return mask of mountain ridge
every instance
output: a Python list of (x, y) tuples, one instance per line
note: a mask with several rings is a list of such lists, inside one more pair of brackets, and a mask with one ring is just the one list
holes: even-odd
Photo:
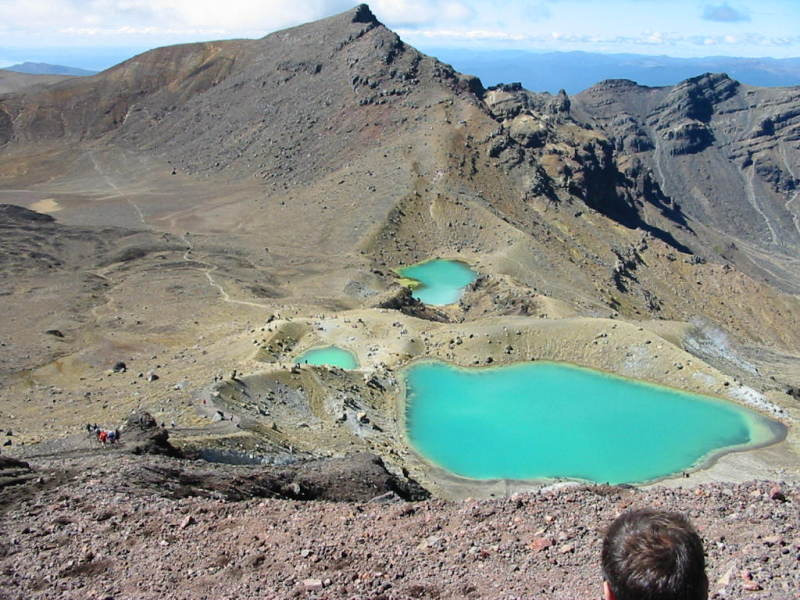
[[(687, 80), (676, 86), (653, 88), (614, 81), (600, 83), (573, 98), (577, 106), (591, 119), (616, 139), (619, 148), (645, 162), (654, 172), (658, 171), (666, 193), (682, 199), (681, 204), (695, 220), (762, 247), (771, 247), (790, 256), (800, 248), (800, 230), (796, 225), (796, 216), (791, 210), (791, 198), (800, 184), (793, 174), (798, 168), (797, 143), (800, 139), (800, 120), (794, 106), (800, 97), (800, 87), (767, 89), (743, 85), (724, 74), (704, 74)], [(625, 88), (627, 96), (619, 95), (620, 87)], [(691, 175), (699, 170), (700, 177)]]
[(603, 80), (623, 78), (634, 80), (651, 87), (670, 86), (705, 72), (728, 72), (735, 78), (749, 85), (769, 87), (786, 87), (800, 84), (800, 58), (779, 59), (713, 56), (698, 58), (687, 58), (634, 54), (610, 54), (579, 51), (567, 52), (535, 52), (519, 50), (479, 50), (451, 48), (425, 48), (432, 54), (464, 71), (477, 75), (488, 85), (520, 80), (528, 89), (555, 93), (562, 88), (571, 94), (578, 94)]
[(88, 76), (95, 75), (98, 71), (90, 70), (62, 65), (58, 65), (41, 62), (33, 62), (28, 61), (5, 67), (5, 70), (22, 73), (42, 75)]

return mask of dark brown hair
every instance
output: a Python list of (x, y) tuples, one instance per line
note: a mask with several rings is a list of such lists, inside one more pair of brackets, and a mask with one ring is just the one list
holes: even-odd
[(706, 600), (708, 595), (708, 582), (705, 570), (705, 561), (702, 543), (696, 531), (682, 514), (651, 510), (635, 510), (623, 514), (610, 525), (603, 542), (602, 555), (603, 574), (617, 600)]

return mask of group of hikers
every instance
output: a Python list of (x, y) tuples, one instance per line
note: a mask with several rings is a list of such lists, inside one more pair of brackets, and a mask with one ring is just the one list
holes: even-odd
[(118, 429), (110, 430), (102, 429), (96, 424), (87, 424), (86, 426), (87, 432), (95, 434), (97, 440), (104, 445), (107, 444), (113, 444), (119, 441), (120, 437), (120, 433)]

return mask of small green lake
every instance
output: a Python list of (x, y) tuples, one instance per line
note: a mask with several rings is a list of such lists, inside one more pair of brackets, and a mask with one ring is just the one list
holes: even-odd
[(295, 359), (295, 362), (300, 364), (323, 365), (338, 367), (345, 370), (354, 369), (359, 366), (355, 355), (348, 351), (336, 346), (329, 346), (325, 347), (313, 348), (305, 352)]
[(419, 282), (419, 286), (413, 287), (412, 296), (429, 305), (445, 305), (457, 302), (463, 293), (465, 287), (477, 279), (477, 274), (463, 262), (437, 259), (396, 270), (401, 276)]
[(412, 364), (403, 371), (406, 387), (406, 427), (410, 444), (430, 462), (454, 474), (473, 479), (518, 479), (565, 478), (614, 483), (644, 482), (677, 473), (698, 465), (722, 450), (762, 445), (779, 439), (782, 425), (744, 408), (719, 399), (687, 393), (564, 364), (550, 363), (523, 363), (497, 368), (465, 369), (435, 361)]

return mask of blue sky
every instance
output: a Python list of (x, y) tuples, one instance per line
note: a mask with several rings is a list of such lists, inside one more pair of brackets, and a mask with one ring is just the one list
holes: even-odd
[[(551, 51), (627, 52), (679, 56), (769, 56), (778, 58), (800, 56), (800, 0), (602, 0), (375, 0), (369, 4), (379, 19), (419, 49), (450, 47), (512, 48)], [(260, 37), (272, 31), (334, 14), (352, 7), (357, 3), (337, 0), (71, 0), (0, 0), (0, 67), (20, 61), (24, 57), (63, 64), (70, 56), (92, 56), (92, 48), (97, 49), (94, 68), (109, 66), (119, 53), (123, 58), (148, 48), (182, 42), (239, 37)]]

